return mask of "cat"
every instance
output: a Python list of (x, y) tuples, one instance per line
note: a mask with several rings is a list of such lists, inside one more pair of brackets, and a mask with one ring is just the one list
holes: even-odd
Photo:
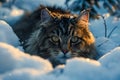
[[(67, 59), (69, 59), (75, 57), (83, 57), (92, 59), (96, 59), (97, 55), (98, 55), (95, 46), (95, 39), (93, 35), (90, 31), (88, 26), (89, 20), (89, 14), (90, 10), (88, 9), (82, 11), (79, 15), (73, 14), (70, 13), (60, 9), (50, 9), (46, 7), (43, 7), (38, 10), (34, 12), (33, 11), (32, 18), (31, 20), (31, 15), (23, 20), (23, 21), (20, 25), (24, 26), (22, 30), (21, 28), (20, 32), (19, 29), (13, 29), (24, 43), (25, 52), (26, 52), (32, 55), (36, 55), (49, 60), (52, 64), (54, 68), (55, 67), (60, 64), (65, 64)], [(27, 30), (29, 33), (29, 35), (26, 35), (27, 38), (22, 38), (23, 35), (27, 34), (26, 33)], [(22, 36), (20, 34), (20, 33), (23, 34)], [(21, 31), (26, 31), (24, 32)]]

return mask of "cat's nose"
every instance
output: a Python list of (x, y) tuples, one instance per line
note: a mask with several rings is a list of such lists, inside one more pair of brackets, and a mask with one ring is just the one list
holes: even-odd
[(69, 50), (63, 50), (63, 52), (65, 55), (68, 51)]

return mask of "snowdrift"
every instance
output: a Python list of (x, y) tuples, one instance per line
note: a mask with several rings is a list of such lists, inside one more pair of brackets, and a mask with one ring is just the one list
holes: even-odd
[(49, 61), (48, 61), (36, 56), (30, 56), (30, 55), (20, 51), (20, 50), (15, 48), (12, 46), (5, 43), (0, 43), (0, 79), (3, 80), (80, 80), (78, 79), (85, 80), (107, 80), (105, 79), (112, 80), (119, 80), (120, 78), (120, 67), (119, 69), (120, 63), (120, 47), (118, 47), (114, 49), (113, 50), (102, 57), (97, 61), (92, 60), (83, 58), (75, 58), (68, 60), (66, 65), (62, 66), (59, 66), (53, 70), (52, 66)]
[[(51, 63), (47, 60), (44, 59), (37, 56), (32, 56), (27, 53), (26, 52), (25, 54), (23, 49), (20, 45), (19, 39), (13, 31), (12, 29), (12, 25), (21, 18), (24, 13), (24, 10), (31, 11), (35, 10), (41, 4), (47, 5), (51, 4), (52, 6), (55, 5), (61, 6), (63, 7), (65, 0), (55, 0), (51, 2), (52, 1), (44, 0), (35, 0), (37, 1), (29, 0), (16, 0), (15, 4), (13, 5), (11, 9), (0, 7), (0, 55), (0, 80), (120, 80), (120, 67), (119, 69), (120, 63), (120, 37), (120, 19), (115, 17), (107, 17), (105, 18), (107, 26), (107, 32), (108, 36), (109, 34), (113, 28), (117, 26), (117, 27), (112, 33), (108, 39), (108, 37), (104, 37), (105, 32), (103, 19), (101, 18), (98, 20), (92, 20), (90, 23), (90, 29), (93, 33), (96, 39), (96, 46), (101, 58), (97, 61), (92, 60), (84, 58), (75, 58), (67, 60), (67, 61), (66, 65), (61, 65), (53, 69)], [(4, 5), (8, 5), (10, 4), (6, 4)], [(102, 12), (101, 9), (100, 12)]]

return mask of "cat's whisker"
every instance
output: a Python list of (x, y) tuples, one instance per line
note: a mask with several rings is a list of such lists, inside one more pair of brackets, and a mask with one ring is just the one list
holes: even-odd
[[(91, 58), (95, 57), (95, 54), (97, 54), (95, 50), (94, 41), (94, 37), (90, 31), (89, 30), (88, 25), (89, 15), (88, 11), (84, 10), (81, 14), (77, 15), (72, 14), (65, 11), (61, 9), (53, 8), (41, 8), (34, 12), (26, 18), (24, 19), (29, 19), (22, 22), (25, 24), (27, 25), (21, 25), (28, 29), (25, 30), (34, 29), (29, 32), (31, 32), (28, 38), (28, 41), (26, 41), (24, 46), (28, 45), (27, 46), (25, 49), (25, 52), (27, 52), (31, 54), (40, 56), (46, 59), (47, 58), (49, 59), (54, 66), (65, 63), (67, 59), (75, 57), (86, 57)], [(30, 23), (28, 26), (27, 23)], [(92, 54), (90, 53), (95, 52)], [(72, 15), (72, 19), (71, 17)], [(31, 25), (32, 24), (34, 25)]]

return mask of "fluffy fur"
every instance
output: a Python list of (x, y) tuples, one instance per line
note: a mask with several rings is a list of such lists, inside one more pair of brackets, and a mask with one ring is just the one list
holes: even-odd
[[(29, 33), (30, 37), (26, 38), (21, 38), (24, 42), (25, 51), (31, 54), (32, 55), (37, 55), (46, 59), (50, 60), (54, 67), (60, 64), (64, 64), (65, 63), (67, 59), (75, 57), (84, 57), (94, 59), (96, 59), (97, 53), (94, 44), (95, 40), (93, 35), (92, 34), (89, 30), (88, 26), (89, 16), (89, 10), (85, 10), (80, 13), (80, 15), (74, 15), (59, 9), (53, 10), (54, 9), (49, 10), (46, 8), (40, 8), (42, 9), (38, 10), (32, 14), (33, 20), (32, 27), (27, 23), (31, 23), (30, 22), (29, 20), (26, 24), (28, 25), (25, 30), (27, 31), (27, 29), (31, 28), (30, 32)], [(36, 13), (38, 17), (36, 17), (35, 19)], [(16, 29), (18, 30), (20, 30), (21, 29)], [(22, 31), (17, 31), (19, 32), (23, 31), (21, 30)], [(27, 40), (27, 42), (24, 41)], [(14, 31), (17, 32), (16, 30)], [(38, 15), (39, 13), (39, 17)], [(25, 26), (24, 24), (23, 26)], [(20, 34), (19, 36), (21, 36)]]

